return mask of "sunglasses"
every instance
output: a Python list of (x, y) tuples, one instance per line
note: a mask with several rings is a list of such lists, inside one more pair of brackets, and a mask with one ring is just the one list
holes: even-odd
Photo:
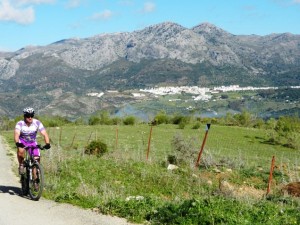
[(24, 116), (27, 118), (33, 118), (34, 116), (34, 114), (25, 114)]

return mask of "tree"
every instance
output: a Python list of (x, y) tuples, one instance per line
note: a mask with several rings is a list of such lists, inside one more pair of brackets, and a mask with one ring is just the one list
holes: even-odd
[(126, 117), (123, 121), (124, 125), (134, 125), (136, 122), (136, 118), (133, 116), (130, 116)]
[(157, 125), (160, 124), (167, 124), (169, 121), (169, 119), (165, 111), (163, 110), (159, 112), (158, 112), (154, 119), (154, 120)]

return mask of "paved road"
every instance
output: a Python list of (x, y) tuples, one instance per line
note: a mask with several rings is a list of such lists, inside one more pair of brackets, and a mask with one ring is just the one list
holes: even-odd
[(7, 154), (6, 147), (2, 137), (0, 135), (0, 225), (20, 225), (24, 224), (37, 225), (108, 225), (125, 225), (131, 224), (126, 222), (126, 220), (120, 218), (102, 215), (91, 211), (78, 208), (68, 204), (61, 204), (41, 198), (39, 201), (34, 201), (20, 196), (20, 186), (19, 179), (12, 171), (12, 162), (10, 158)]

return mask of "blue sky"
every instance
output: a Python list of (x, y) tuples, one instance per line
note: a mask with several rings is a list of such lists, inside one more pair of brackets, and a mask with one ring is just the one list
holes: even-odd
[(23, 47), (30, 45), (47, 45), (62, 39), (73, 38), (84, 38), (103, 33), (124, 32), (131, 32), (135, 30), (140, 30), (148, 26), (168, 21), (177, 23), (187, 28), (191, 28), (204, 22), (209, 22), (233, 34), (250, 34), (265, 35), (273, 33), (280, 33), (289, 32), (295, 34), (300, 34), (300, 0), (145, 0), (33, 0), (0, 0), (0, 51), (15, 51)]

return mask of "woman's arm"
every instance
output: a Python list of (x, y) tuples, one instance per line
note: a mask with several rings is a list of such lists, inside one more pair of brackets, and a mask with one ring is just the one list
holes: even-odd
[(42, 134), (44, 138), (45, 144), (49, 144), (50, 142), (50, 140), (47, 132), (46, 129), (45, 129), (41, 131), (41, 135)]
[(20, 132), (20, 130), (16, 129), (15, 129), (14, 133), (14, 137), (15, 143), (19, 142)]

